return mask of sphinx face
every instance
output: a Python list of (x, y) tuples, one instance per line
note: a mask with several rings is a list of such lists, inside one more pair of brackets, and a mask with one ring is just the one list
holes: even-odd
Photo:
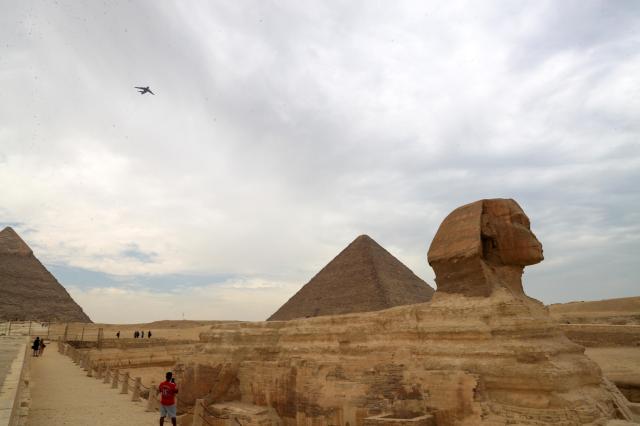
[(543, 260), (543, 252), (541, 244), (530, 229), (530, 221), (518, 204), (512, 200), (484, 200), (482, 216), (482, 240), (483, 258), (490, 263), (498, 265), (521, 266), (536, 264)]

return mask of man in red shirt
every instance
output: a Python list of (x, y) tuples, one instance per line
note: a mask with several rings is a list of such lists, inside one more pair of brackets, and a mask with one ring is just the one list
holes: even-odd
[(164, 426), (164, 417), (170, 417), (173, 426), (176, 426), (176, 400), (175, 396), (178, 392), (177, 386), (172, 378), (172, 372), (166, 372), (166, 380), (159, 385), (157, 392), (161, 394), (160, 416), (160, 426)]

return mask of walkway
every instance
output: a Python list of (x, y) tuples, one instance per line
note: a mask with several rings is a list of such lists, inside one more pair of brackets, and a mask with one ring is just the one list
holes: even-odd
[(32, 358), (30, 389), (32, 400), (26, 425), (31, 426), (59, 425), (80, 426), (92, 425), (111, 426), (134, 425), (158, 425), (159, 416), (158, 412), (145, 412), (146, 401), (131, 402), (131, 394), (120, 394), (118, 389), (112, 389), (110, 385), (95, 378), (87, 377), (85, 372), (72, 362), (70, 358), (59, 353), (55, 343), (51, 342), (46, 349), (43, 357)]

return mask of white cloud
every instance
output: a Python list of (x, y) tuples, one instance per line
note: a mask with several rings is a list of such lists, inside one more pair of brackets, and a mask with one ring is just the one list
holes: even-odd
[(109, 323), (131, 323), (169, 319), (184, 319), (201, 320), (209, 319), (224, 320), (251, 320), (260, 321), (264, 320), (279, 308), (299, 288), (299, 284), (272, 283), (259, 278), (255, 279), (240, 279), (213, 285), (178, 288), (172, 291), (156, 291), (152, 288), (108, 287), (99, 287), (88, 289), (72, 286), (67, 289), (76, 302), (80, 304), (94, 322)]
[[(212, 4), (208, 2), (170, 3), (150, 1), (108, 4), (25, 0), (3, 8), (0, 22), (0, 128), (0, 222), (22, 222), (18, 229), (43, 261), (120, 275), (223, 274), (257, 277), (281, 277), (300, 286), (359, 234), (366, 232), (433, 284), (425, 253), (439, 223), (454, 207), (485, 197), (515, 197), (525, 208), (548, 254), (572, 259), (580, 254), (565, 252), (583, 244), (606, 255), (602, 262), (625, 258), (627, 250), (640, 250), (637, 244), (640, 177), (639, 113), (636, 78), (640, 73), (637, 31), (640, 13), (637, 1), (614, 6), (607, 2), (465, 3), (404, 2), (400, 4), (277, 2)], [(616, 294), (601, 286), (593, 265), (548, 260), (550, 266), (535, 267), (550, 272), (529, 275), (545, 301), (560, 297), (556, 288), (569, 285), (561, 276), (573, 267), (579, 290), (610, 297), (634, 291), (625, 277)], [(139, 96), (132, 87), (150, 84), (157, 96)], [(638, 266), (630, 262), (624, 270), (637, 275)], [(627, 229), (622, 242), (618, 229)]]

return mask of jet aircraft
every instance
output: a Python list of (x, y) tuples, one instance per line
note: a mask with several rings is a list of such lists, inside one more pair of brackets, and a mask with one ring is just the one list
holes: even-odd
[(156, 95), (150, 90), (149, 86), (143, 87), (139, 87), (137, 86), (134, 88), (138, 89), (139, 93), (142, 94), (149, 93), (153, 95)]

